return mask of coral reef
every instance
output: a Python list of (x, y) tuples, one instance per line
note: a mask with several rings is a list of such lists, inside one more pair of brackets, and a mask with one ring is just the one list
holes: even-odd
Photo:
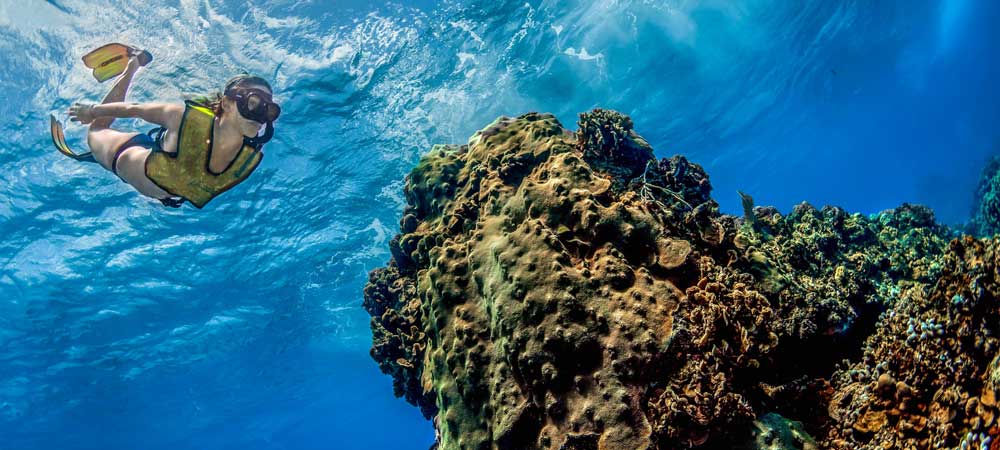
[(884, 315), (875, 332), (868, 340), (863, 357), (842, 367), (832, 377), (835, 393), (828, 409), (834, 422), (829, 431), (831, 448), (988, 448), (1000, 430), (996, 418), (998, 411), (997, 396), (1000, 385), (1000, 361), (997, 354), (1000, 332), (1000, 285), (997, 280), (1000, 267), (1000, 238), (978, 240), (968, 236), (952, 241), (943, 259), (942, 273), (934, 284), (918, 284), (900, 293), (900, 297)]
[(371, 271), (363, 305), (372, 317), (373, 357), (394, 382), (394, 390), (435, 422), (439, 449), (488, 449), (615, 450), (705, 448), (813, 449), (818, 448), (985, 448), (997, 441), (995, 386), (1000, 386), (1000, 364), (997, 360), (996, 242), (957, 237), (948, 228), (938, 225), (929, 209), (911, 204), (870, 216), (801, 204), (784, 216), (774, 208), (754, 206), (752, 197), (742, 193), (743, 217), (720, 214), (705, 170), (681, 156), (658, 159), (627, 116), (613, 111), (597, 110), (581, 115), (577, 133), (566, 130), (552, 115), (533, 113), (514, 118), (502, 117), (471, 137), (467, 145), (436, 145), (411, 172), (404, 187), (407, 203), (387, 266)]
[(988, 236), (1000, 233), (1000, 157), (994, 157), (987, 164), (982, 173), (974, 198), (974, 208), (972, 212), (972, 219), (967, 227), (967, 232), (972, 235), (983, 236)]

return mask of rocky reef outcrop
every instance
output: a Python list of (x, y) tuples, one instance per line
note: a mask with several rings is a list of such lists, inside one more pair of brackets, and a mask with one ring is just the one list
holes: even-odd
[(1000, 157), (993, 157), (986, 165), (982, 173), (975, 193), (972, 219), (967, 227), (967, 232), (972, 235), (989, 236), (1000, 233)]
[(434, 421), (439, 449), (508, 449), (615, 450), (705, 448), (989, 448), (997, 434), (995, 388), (1000, 385), (1000, 363), (996, 362), (1000, 304), (997, 299), (997, 240), (958, 238), (922, 206), (906, 205), (871, 216), (801, 204), (786, 216), (743, 195), (743, 217), (720, 214), (705, 170), (681, 156), (658, 159), (627, 117), (614, 111), (596, 110), (581, 115), (577, 133), (566, 130), (552, 115), (532, 113), (515, 118), (502, 117), (471, 137), (466, 145), (436, 145), (409, 174), (405, 187), (407, 203), (387, 266), (371, 271), (363, 305), (372, 316), (373, 358), (393, 380), (395, 391)]
[(1000, 239), (979, 240), (966, 236), (951, 242), (941, 260), (941, 274), (931, 283), (915, 283), (900, 291), (867, 341), (862, 357), (844, 364), (832, 377), (834, 393), (827, 410), (834, 424), (828, 431), (830, 449), (860, 448), (932, 448), (991, 449), (999, 431), (997, 393), (1000, 383), (999, 341), (1000, 331), (1000, 284), (997, 279), (1000, 266)]

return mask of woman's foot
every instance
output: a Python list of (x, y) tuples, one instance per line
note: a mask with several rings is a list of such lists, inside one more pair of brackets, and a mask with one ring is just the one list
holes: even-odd
[(153, 59), (152, 54), (145, 50), (141, 50), (136, 53), (130, 54), (128, 64), (127, 62), (126, 70), (133, 74), (140, 67), (147, 66)]
[(136, 52), (129, 56), (136, 58), (141, 66), (145, 66), (152, 62), (153, 58), (152, 54), (146, 50), (138, 50), (132, 49)]

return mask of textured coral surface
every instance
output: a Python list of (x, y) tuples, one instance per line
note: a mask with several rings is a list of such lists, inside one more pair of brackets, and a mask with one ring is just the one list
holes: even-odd
[(1000, 157), (995, 157), (987, 163), (982, 173), (974, 198), (975, 202), (971, 221), (968, 228), (970, 234), (987, 236), (1000, 233)]
[(371, 271), (363, 305), (372, 316), (373, 358), (393, 378), (395, 391), (435, 421), (440, 449), (573, 449), (789, 448), (990, 448), (995, 435), (996, 389), (1000, 384), (997, 287), (998, 241), (957, 238), (925, 208), (908, 204), (870, 217), (802, 204), (786, 216), (771, 208), (754, 206), (752, 198), (743, 193), (744, 217), (719, 214), (705, 170), (681, 156), (657, 160), (628, 117), (612, 111), (596, 110), (581, 115), (578, 132), (567, 131), (552, 115), (532, 113), (516, 118), (502, 117), (474, 135), (465, 146), (435, 146), (409, 175), (405, 188), (407, 202), (388, 265)]

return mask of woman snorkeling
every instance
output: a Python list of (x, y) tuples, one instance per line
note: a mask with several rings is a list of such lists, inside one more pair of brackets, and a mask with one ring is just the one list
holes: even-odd
[[(212, 199), (246, 179), (260, 163), (263, 155), (261, 148), (273, 135), (273, 123), (280, 114), (280, 107), (272, 100), (272, 88), (263, 78), (247, 75), (238, 75), (227, 82), (222, 92), (208, 98), (186, 101), (182, 104), (164, 103), (124, 103), (126, 93), (137, 70), (151, 62), (153, 56), (148, 52), (118, 43), (105, 45), (83, 57), (85, 64), (94, 70), (95, 79), (102, 81), (118, 76), (110, 91), (98, 105), (74, 103), (68, 110), (69, 119), (90, 125), (86, 139), (91, 152), (80, 154), (74, 153), (66, 144), (61, 124), (52, 116), (50, 122), (53, 141), (59, 152), (80, 161), (97, 162), (144, 195), (160, 200), (165, 206), (178, 207), (186, 200), (200, 209)], [(116, 118), (139, 118), (159, 126), (146, 133), (125, 132), (112, 129), (111, 125)], [(263, 127), (266, 132), (257, 137)]]

